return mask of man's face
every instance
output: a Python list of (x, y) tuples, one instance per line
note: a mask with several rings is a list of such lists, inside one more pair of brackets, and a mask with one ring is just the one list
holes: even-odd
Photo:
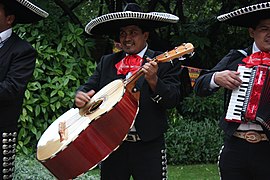
[(257, 46), (261, 51), (270, 52), (270, 19), (264, 19), (266, 20), (261, 20), (257, 27), (255, 29), (249, 28), (249, 33), (252, 38), (254, 38), (254, 40)]
[(2, 32), (8, 29), (12, 26), (13, 21), (15, 20), (15, 16), (14, 15), (10, 15), (6, 16), (5, 14), (4, 7), (1, 3), (0, 5), (0, 32)]
[(142, 32), (142, 31), (138, 26), (134, 25), (128, 25), (130, 26), (126, 26), (120, 29), (119, 39), (121, 44), (122, 49), (127, 53), (130, 54), (136, 54), (140, 52), (146, 45), (146, 42), (148, 38), (149, 34), (149, 32)]

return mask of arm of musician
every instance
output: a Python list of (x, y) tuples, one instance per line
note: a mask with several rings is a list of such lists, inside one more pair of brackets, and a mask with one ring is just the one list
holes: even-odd
[(214, 82), (218, 85), (220, 86), (228, 89), (231, 90), (235, 89), (240, 86), (242, 82), (240, 78), (239, 77), (240, 72), (233, 71), (227, 70), (223, 70), (225, 71), (217, 72), (214, 75)]
[[(163, 108), (168, 109), (170, 109), (174, 107), (180, 103), (181, 99), (180, 84), (181, 86), (180, 77), (180, 70), (181, 66), (180, 65), (180, 60), (176, 59), (170, 62), (162, 63), (158, 63), (157, 75), (154, 92), (152, 88), (150, 93), (148, 94), (150, 99), (157, 104)], [(150, 83), (152, 82), (147, 81), (149, 85), (150, 87)]]
[(82, 91), (77, 91), (77, 92), (75, 96), (75, 104), (78, 108), (82, 108), (81, 107), (85, 106), (86, 103), (90, 101), (91, 97), (95, 94), (95, 91), (94, 90), (90, 90), (90, 91), (86, 93)]
[(210, 71), (205, 74), (201, 75), (198, 79), (196, 79), (194, 87), (194, 92), (195, 90), (196, 95), (203, 97), (211, 95), (222, 87), (232, 90), (236, 88), (241, 85), (241, 79), (237, 76), (239, 76), (239, 72), (226, 70), (222, 70), (224, 71)]
[(215, 72), (216, 71), (209, 72), (211, 71), (209, 71), (204, 74), (200, 75), (195, 81), (194, 87), (194, 91), (196, 94), (197, 95), (203, 97), (212, 95), (214, 93), (220, 89), (220, 86), (215, 83), (213, 79)]
[[(238, 65), (239, 61), (237, 61), (237, 59), (242, 57), (242, 54), (240, 53), (236, 50), (232, 50), (225, 56), (224, 56), (218, 64), (210, 70), (201, 75), (196, 79), (194, 87), (194, 92), (195, 90), (196, 95), (203, 97), (211, 95), (220, 89), (220, 87), (224, 87), (229, 89), (233, 89), (237, 87), (239, 85), (239, 81), (238, 77), (239, 73), (234, 72), (236, 71), (230, 71), (226, 69), (230, 69), (235, 66), (236, 68)], [(232, 80), (236, 78), (236, 81)]]
[(155, 92), (158, 79), (157, 73), (158, 69), (158, 66), (156, 62), (152, 61), (149, 62), (144, 64), (142, 68), (142, 70), (144, 73), (145, 78), (149, 85), (152, 91)]

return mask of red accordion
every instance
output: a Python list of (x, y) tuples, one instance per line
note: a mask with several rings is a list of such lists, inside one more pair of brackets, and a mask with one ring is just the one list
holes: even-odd
[[(253, 66), (253, 64), (246, 63), (246, 65), (239, 65), (238, 72), (240, 72), (240, 76), (239, 76), (242, 81), (242, 83), (240, 87), (232, 91), (232, 93), (229, 104), (227, 112), (225, 118), (226, 121), (231, 121), (240, 123), (253, 121), (258, 122), (269, 130), (270, 130), (270, 72), (270, 68), (268, 64), (264, 65), (257, 65)], [(246, 59), (250, 60), (250, 57), (246, 57), (243, 61)], [(254, 61), (254, 57), (251, 56), (252, 60)]]

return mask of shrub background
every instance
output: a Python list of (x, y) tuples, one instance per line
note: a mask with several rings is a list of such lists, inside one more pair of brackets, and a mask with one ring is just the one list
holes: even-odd
[(194, 92), (189, 96), (185, 98), (181, 105), (181, 114), (178, 113), (177, 110), (171, 110), (170, 115), (169, 128), (166, 134), (167, 152), (169, 164), (179, 165), (180, 164), (190, 164), (213, 163), (217, 161), (218, 154), (220, 149), (223, 142), (223, 132), (219, 129), (218, 125), (219, 117), (223, 110), (222, 101), (222, 90), (216, 94), (212, 96), (202, 98), (194, 95)]
[[(81, 84), (86, 81), (93, 71), (96, 65), (91, 56), (95, 42), (91, 37), (83, 36), (84, 30), (78, 26), (67, 22), (60, 24), (53, 20), (40, 21), (40, 22), (34, 26), (26, 25), (18, 26), (15, 30), (20, 36), (30, 42), (38, 52), (38, 56), (33, 77), (25, 93), (25, 98), (22, 113), (19, 122), (19, 131), (17, 151), (22, 154), (31, 155), (36, 154), (36, 146), (38, 141), (42, 134), (53, 121), (73, 106), (73, 102), (75, 90)], [(222, 110), (222, 92), (214, 96), (205, 98), (201, 98), (197, 97), (193, 94), (185, 98), (181, 105), (181, 115), (176, 109), (169, 111), (170, 115), (169, 129), (166, 135), (169, 164), (192, 164), (199, 163), (216, 162), (218, 152), (222, 142), (222, 134), (218, 127), (217, 123)], [(44, 33), (46, 32), (54, 32), (52, 33)]]
[[(90, 52), (95, 42), (90, 38), (81, 39), (84, 30), (73, 24), (67, 22), (63, 25), (56, 22), (47, 20), (49, 21), (41, 21), (34, 26), (26, 25), (18, 26), (15, 30), (21, 37), (31, 43), (37, 51), (38, 55), (34, 72), (33, 77), (28, 85), (25, 95), (24, 103), (19, 122), (18, 146), (17, 147), (18, 153), (29, 154), (35, 154), (37, 142), (42, 134), (53, 121), (73, 106), (74, 93), (79, 86), (81, 84), (89, 77), (96, 65), (91, 60)], [(47, 31), (50, 27), (53, 34), (43, 33)]]

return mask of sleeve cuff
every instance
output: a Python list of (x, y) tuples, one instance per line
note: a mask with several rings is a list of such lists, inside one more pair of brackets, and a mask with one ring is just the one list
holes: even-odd
[(212, 76), (211, 78), (210, 85), (209, 85), (211, 89), (214, 89), (219, 87), (219, 85), (218, 85), (214, 82), (214, 78), (216, 74), (216, 71)]

